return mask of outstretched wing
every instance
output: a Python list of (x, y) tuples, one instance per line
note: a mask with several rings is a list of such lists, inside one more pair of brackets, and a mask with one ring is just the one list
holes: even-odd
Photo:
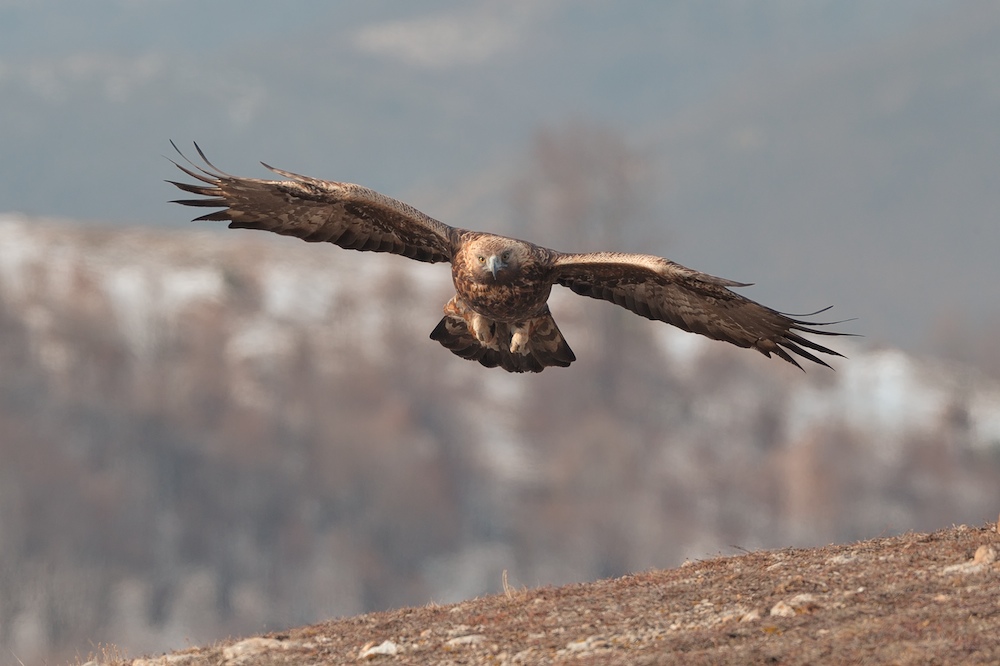
[(451, 261), (455, 240), (460, 230), (446, 225), (397, 200), (354, 184), (325, 181), (280, 170), (261, 163), (267, 168), (289, 180), (268, 180), (236, 177), (223, 172), (210, 163), (200, 148), (194, 145), (205, 166), (193, 164), (171, 143), (192, 168), (173, 162), (176, 166), (199, 183), (168, 182), (185, 191), (204, 198), (175, 200), (174, 203), (199, 207), (224, 208), (194, 219), (230, 221), (229, 228), (259, 229), (296, 237), (312, 242), (330, 242), (345, 248), (363, 251), (388, 252), (427, 262)]
[(830, 336), (847, 335), (814, 328), (840, 322), (810, 322), (773, 310), (733, 292), (730, 288), (750, 285), (708, 275), (656, 256), (605, 252), (588, 254), (556, 254), (553, 260), (555, 281), (579, 294), (612, 302), (647, 318), (666, 322), (684, 330), (747, 348), (754, 348), (769, 357), (771, 353), (801, 368), (791, 353), (825, 366), (830, 365), (808, 350), (836, 356), (843, 355), (802, 336), (801, 332)]

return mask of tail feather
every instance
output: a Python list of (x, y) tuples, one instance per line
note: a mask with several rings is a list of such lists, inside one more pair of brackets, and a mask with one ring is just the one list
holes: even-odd
[(525, 349), (519, 352), (511, 352), (510, 348), (513, 331), (511, 325), (504, 322), (492, 322), (491, 332), (494, 336), (494, 342), (484, 344), (476, 336), (470, 323), (470, 317), (475, 315), (455, 296), (445, 307), (445, 315), (431, 333), (429, 337), (462, 358), (477, 361), (487, 367), (500, 367), (511, 373), (540, 372), (549, 366), (568, 367), (576, 358), (563, 337), (547, 308), (541, 315), (528, 321), (529, 335)]

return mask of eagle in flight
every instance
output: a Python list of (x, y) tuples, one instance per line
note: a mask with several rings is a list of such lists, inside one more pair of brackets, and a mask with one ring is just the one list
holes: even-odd
[(815, 328), (839, 322), (810, 322), (766, 307), (730, 290), (750, 285), (704, 274), (658, 256), (612, 252), (564, 253), (513, 238), (448, 226), (399, 201), (359, 185), (315, 179), (263, 165), (286, 180), (269, 180), (231, 176), (215, 167), (195, 143), (204, 166), (193, 163), (171, 142), (175, 150), (192, 168), (173, 163), (198, 183), (168, 182), (202, 198), (174, 200), (186, 206), (222, 208), (194, 219), (229, 221), (229, 227), (265, 230), (314, 242), (330, 242), (347, 249), (393, 253), (428, 263), (450, 262), (456, 293), (444, 307), (444, 316), (429, 336), (458, 356), (510, 372), (540, 372), (548, 366), (569, 366), (576, 358), (553, 319), (546, 301), (555, 283), (584, 296), (606, 300), (652, 320), (664, 321), (684, 330), (778, 357), (801, 368), (793, 354), (830, 368), (815, 352), (836, 356), (842, 355), (805, 337), (801, 333), (835, 336), (843, 334)]

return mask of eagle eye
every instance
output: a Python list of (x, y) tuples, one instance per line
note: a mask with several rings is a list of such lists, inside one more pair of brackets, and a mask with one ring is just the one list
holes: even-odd
[(506, 251), (502, 253), (501, 259), (505, 262), (509, 260), (510, 256), (510, 251)]

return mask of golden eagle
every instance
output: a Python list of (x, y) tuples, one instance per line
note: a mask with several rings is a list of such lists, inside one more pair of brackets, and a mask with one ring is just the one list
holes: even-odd
[(448, 226), (399, 201), (359, 185), (319, 180), (262, 165), (288, 180), (267, 180), (232, 176), (214, 167), (195, 143), (204, 166), (193, 164), (171, 143), (193, 170), (174, 162), (177, 167), (200, 183), (167, 182), (203, 198), (174, 200), (187, 206), (223, 208), (195, 219), (229, 221), (229, 227), (265, 230), (314, 242), (330, 242), (347, 249), (392, 253), (429, 263), (450, 262), (456, 294), (444, 307), (444, 317), (429, 336), (459, 356), (511, 372), (539, 372), (549, 366), (568, 366), (576, 359), (550, 314), (547, 301), (554, 283), (585, 296), (610, 301), (646, 318), (667, 322), (681, 329), (779, 357), (801, 368), (792, 353), (829, 368), (827, 363), (808, 350), (836, 356), (842, 355), (802, 336), (801, 332), (831, 336), (844, 334), (814, 328), (838, 322), (810, 322), (766, 307), (729, 290), (750, 285), (708, 275), (656, 256), (613, 252), (563, 253), (517, 239)]

